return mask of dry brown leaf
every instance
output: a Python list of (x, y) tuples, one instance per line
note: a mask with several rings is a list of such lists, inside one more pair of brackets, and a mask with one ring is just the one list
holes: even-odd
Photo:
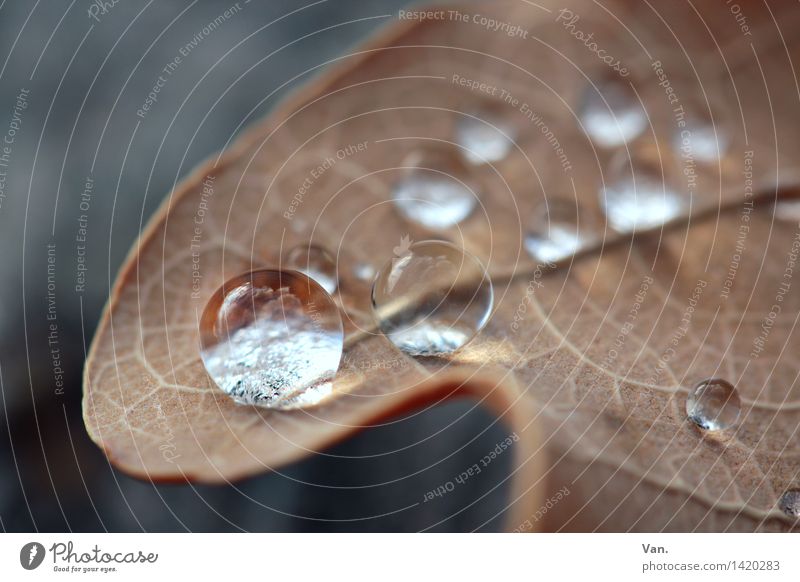
[[(527, 40), (491, 32), (471, 21), (404, 22), (338, 64), (221, 155), (196, 171), (172, 193), (127, 258), (93, 344), (85, 376), (84, 414), (89, 433), (117, 467), (146, 479), (221, 482), (276, 468), (322, 448), (388, 416), (467, 394), (488, 406), (522, 437), (517, 449), (508, 529), (621, 530), (786, 530), (793, 526), (775, 507), (781, 492), (798, 484), (800, 393), (797, 383), (797, 317), (800, 299), (794, 288), (786, 295), (763, 354), (749, 357), (787, 267), (798, 225), (773, 220), (770, 204), (755, 208), (728, 298), (724, 297), (741, 224), (746, 151), (753, 151), (753, 188), (763, 198), (798, 182), (798, 86), (792, 65), (800, 40), (792, 31), (800, 13), (793, 4), (743, 5), (750, 34), (745, 34), (727, 4), (573, 3), (570, 8), (598, 45), (627, 64), (652, 124), (639, 146), (657, 152), (668, 175), (683, 169), (670, 157), (675, 113), (650, 63), (660, 59), (682, 104), (701, 103), (731, 135), (730, 153), (718, 164), (700, 167), (692, 217), (665, 231), (621, 239), (607, 232), (604, 246), (549, 273), (540, 273), (521, 247), (525, 218), (545, 195), (578, 195), (589, 223), (603, 225), (596, 194), (611, 154), (594, 148), (580, 128), (575, 111), (587, 84), (607, 78), (609, 69), (557, 20), (559, 4), (510, 1), (463, 5), (458, 10), (520, 25), (530, 33)], [(235, 405), (212, 385), (199, 360), (196, 322), (207, 298), (225, 279), (254, 267), (279, 264), (287, 248), (310, 240), (337, 251), (348, 331), (369, 325), (369, 285), (354, 277), (353, 266), (363, 262), (379, 267), (406, 233), (418, 241), (432, 235), (403, 221), (389, 205), (389, 186), (403, 157), (426, 140), (451, 140), (455, 117), (479, 104), (482, 96), (452, 82), (453, 74), (502, 87), (540, 113), (566, 151), (572, 170), (565, 172), (551, 144), (533, 131), (510, 157), (482, 173), (483, 207), (457, 228), (437, 234), (464, 246), (486, 263), (496, 283), (496, 312), (478, 338), (451, 358), (424, 364), (405, 357), (379, 334), (353, 334), (336, 384), (337, 398), (306, 411), (274, 412)], [(736, 382), (744, 402), (741, 429), (726, 437), (706, 437), (686, 422), (683, 407), (688, 386), (715, 374)], [(347, 154), (314, 181), (291, 220), (283, 217), (300, 185), (326, 157), (359, 142), (365, 151)], [(623, 345), (614, 345), (646, 277), (653, 277)], [(544, 501), (565, 485), (572, 492), (540, 521), (525, 522)], [(687, 334), (671, 344), (694, 293), (698, 296)], [(192, 251), (198, 251), (202, 277), (198, 293), (192, 290)], [(203, 215), (199, 246), (192, 247), (196, 216)], [(522, 326), (513, 326), (515, 314), (525, 312)]]

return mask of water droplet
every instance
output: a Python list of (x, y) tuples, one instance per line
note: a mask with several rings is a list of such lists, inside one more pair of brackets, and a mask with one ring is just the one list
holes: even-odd
[(476, 165), (496, 162), (505, 158), (511, 150), (517, 134), (516, 126), (511, 117), (509, 111), (500, 104), (491, 103), (472, 113), (459, 116), (455, 129), (456, 141), (463, 149), (462, 154), (468, 162)]
[(404, 176), (393, 186), (393, 197), (396, 208), (408, 219), (431, 229), (441, 229), (451, 227), (468, 217), (477, 204), (477, 190), (472, 179), (470, 169), (454, 152), (431, 148), (425, 151), (412, 153), (404, 162)]
[(332, 381), (338, 369), (343, 347), (343, 327), (340, 313), (332, 299), (319, 284), (299, 273), (274, 270), (258, 270), (231, 279), (212, 295), (200, 319), (201, 358), (208, 373), (218, 386), (239, 403), (285, 409), (316, 404), (332, 392)]
[(534, 213), (529, 230), (525, 237), (525, 248), (534, 259), (545, 264), (559, 261), (573, 255), (584, 247), (588, 241), (586, 237), (581, 235), (579, 228), (578, 207), (575, 201), (563, 198), (553, 197), (541, 202)]
[(687, 118), (685, 127), (675, 131), (674, 145), (677, 154), (685, 159), (691, 159), (705, 163), (715, 162), (725, 155), (730, 142), (729, 136), (726, 130), (719, 124), (715, 125), (709, 116), (695, 115)]
[(317, 245), (310, 244), (295, 247), (287, 254), (285, 264), (287, 268), (300, 271), (317, 282), (330, 294), (335, 293), (338, 283), (335, 260), (327, 250)]
[(357, 278), (362, 281), (372, 281), (375, 276), (375, 270), (371, 264), (367, 263), (359, 263), (355, 265), (353, 272), (356, 277)]
[(626, 233), (658, 227), (680, 216), (688, 210), (690, 200), (688, 195), (684, 196), (665, 180), (665, 175), (670, 175), (669, 171), (663, 168), (657, 153), (632, 153), (630, 159), (626, 151), (619, 151), (610, 164), (607, 176), (608, 180), (600, 190), (600, 203), (609, 224), (616, 231)]
[(800, 490), (795, 489), (785, 491), (779, 500), (779, 508), (784, 514), (792, 518), (800, 518)]
[(580, 119), (587, 134), (597, 145), (608, 148), (621, 146), (639, 136), (647, 127), (647, 115), (630, 84), (616, 79), (608, 79), (595, 87), (589, 86), (585, 91), (579, 113)]
[(702, 381), (690, 391), (686, 404), (686, 409), (689, 419), (703, 429), (715, 431), (729, 428), (735, 425), (740, 415), (741, 404), (739, 395), (734, 386), (724, 380), (715, 378)]
[(450, 353), (460, 348), (473, 338), (487, 323), (493, 304), (493, 286), (480, 260), (451, 243), (439, 241), (425, 241), (395, 248), (395, 256), (379, 272), (372, 290), (373, 309), (382, 332), (403, 352), (417, 356), (432, 356)]

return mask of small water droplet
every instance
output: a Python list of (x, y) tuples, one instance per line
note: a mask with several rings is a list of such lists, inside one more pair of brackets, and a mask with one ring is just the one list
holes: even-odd
[(626, 151), (619, 151), (610, 163), (607, 175), (608, 180), (600, 190), (600, 203), (610, 226), (618, 232), (627, 233), (659, 227), (683, 214), (688, 210), (690, 198), (676, 190), (664, 177), (670, 173), (663, 168), (657, 153), (632, 153), (630, 159)]
[(800, 518), (800, 489), (791, 489), (784, 492), (779, 501), (779, 508), (784, 514), (792, 518)]
[(455, 129), (456, 141), (463, 149), (462, 153), (467, 161), (477, 165), (496, 162), (505, 158), (511, 150), (517, 134), (516, 126), (513, 122), (509, 110), (500, 104), (490, 103), (469, 114), (459, 116)]
[(598, 145), (609, 148), (624, 145), (639, 136), (647, 127), (647, 115), (630, 84), (617, 79), (608, 79), (597, 85), (597, 87), (589, 86), (584, 93), (579, 114), (581, 122), (588, 136)]
[(689, 394), (686, 403), (686, 409), (689, 419), (703, 429), (714, 431), (727, 429), (735, 425), (740, 415), (741, 403), (738, 393), (733, 385), (722, 379), (714, 378), (705, 380), (696, 385)]
[(431, 148), (410, 155), (404, 162), (404, 176), (393, 186), (393, 198), (396, 208), (408, 219), (431, 229), (441, 229), (450, 227), (460, 222), (469, 216), (477, 204), (477, 192), (470, 170), (454, 152), (437, 148)]
[(582, 236), (579, 228), (578, 207), (575, 201), (563, 198), (553, 197), (541, 202), (534, 213), (529, 230), (525, 237), (525, 248), (534, 259), (542, 263), (556, 262), (573, 255), (584, 247), (588, 241), (587, 236)]
[(357, 263), (354, 268), (353, 272), (356, 277), (357, 278), (362, 281), (372, 281), (375, 276), (375, 270), (371, 264), (364, 262), (362, 263)]
[(217, 385), (239, 403), (281, 409), (294, 408), (316, 404), (332, 392), (332, 381), (338, 369), (343, 347), (343, 328), (340, 312), (331, 298), (318, 283), (299, 273), (274, 270), (258, 270), (231, 279), (213, 294), (205, 308), (200, 321), (201, 358), (208, 373)]
[(441, 241), (423, 241), (402, 249), (379, 272), (372, 289), (372, 305), (381, 330), (399, 349), (408, 354), (418, 356), (432, 356), (450, 353), (460, 348), (473, 338), (487, 323), (493, 304), (493, 286), (480, 260), (452, 244)]
[(717, 162), (727, 151), (730, 141), (728, 133), (721, 125), (715, 124), (709, 116), (694, 115), (687, 118), (685, 127), (676, 130), (674, 140), (674, 147), (678, 156), (704, 163)]
[(317, 245), (309, 244), (295, 247), (286, 256), (285, 267), (297, 270), (305, 274), (317, 282), (330, 294), (335, 293), (338, 283), (335, 260), (327, 250)]

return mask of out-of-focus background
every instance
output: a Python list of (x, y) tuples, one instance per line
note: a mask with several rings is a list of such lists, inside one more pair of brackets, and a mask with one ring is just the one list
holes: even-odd
[[(443, 406), (361, 435), (292, 467), (228, 486), (156, 485), (131, 478), (115, 470), (87, 436), (80, 411), (82, 364), (116, 271), (146, 221), (173, 186), (203, 159), (224, 147), (236, 134), (268, 113), (285, 94), (310, 78), (307, 72), (344, 53), (376, 30), (395, 20), (404, 0), (238, 1), (72, 0), (68, 2), (0, 0), (0, 140), (0, 228), (0, 529), (7, 531), (333, 531), (500, 530), (511, 458), (502, 458), (452, 493), (423, 504), (423, 497), (480, 459), (507, 435), (502, 425), (468, 403)], [(184, 55), (144, 116), (137, 115), (163, 71), (183, 51)]]

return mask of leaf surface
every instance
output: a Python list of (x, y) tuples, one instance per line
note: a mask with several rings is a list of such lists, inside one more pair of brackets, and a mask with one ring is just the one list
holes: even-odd
[[(224, 152), (187, 177), (169, 197), (135, 245), (121, 271), (92, 347), (85, 375), (84, 415), (89, 433), (117, 467), (145, 479), (223, 482), (278, 468), (395, 415), (434, 405), (450, 397), (468, 396), (489, 407), (522, 437), (516, 448), (508, 529), (621, 530), (784, 530), (793, 526), (775, 506), (784, 489), (798, 486), (800, 401), (796, 328), (800, 298), (790, 277), (799, 224), (775, 219), (770, 199), (796, 186), (800, 134), (789, 120), (798, 119), (798, 86), (793, 66), (800, 41), (790, 33), (800, 14), (791, 4), (745, 5), (750, 34), (744, 34), (725, 4), (715, 5), (575, 2), (569, 10), (580, 19), (569, 29), (559, 17), (560, 5), (511, 0), (458, 6), (469, 18), (402, 23), (341, 60)], [(197, 321), (207, 298), (224, 280), (253, 268), (280, 265), (288, 249), (311, 241), (334, 251), (349, 345), (334, 387), (339, 396), (307, 411), (275, 412), (234, 405), (208, 378), (199, 359)], [(484, 261), (495, 282), (496, 309), (485, 331), (455, 355), (434, 362), (410, 360), (374, 330), (369, 308), (370, 285), (356, 275), (359, 264), (379, 268), (399, 245), (436, 236), (461, 245)], [(597, 194), (615, 154), (592, 145), (578, 113), (585, 92), (609, 79), (610, 69), (575, 31), (592, 32), (592, 42), (629, 67), (629, 78), (649, 114), (645, 135), (629, 146), (656, 159), (668, 183), (693, 191), (691, 212), (665, 228), (630, 237), (606, 230)], [(404, 221), (391, 205), (391, 186), (408, 154), (427, 144), (452, 142), (456, 120), (485, 106), (487, 92), (463, 86), (458, 79), (473, 80), (511, 95), (522, 135), (508, 158), (477, 171), (481, 207), (459, 226), (435, 234)], [(579, 200), (582, 224), (599, 236), (596, 248), (553, 269), (542, 269), (524, 252), (523, 235), (536, 205), (555, 195)], [(735, 383), (744, 401), (739, 429), (723, 436), (704, 435), (686, 420), (684, 404), (688, 388), (713, 375)], [(709, 114), (730, 143), (719, 163), (688, 165), (675, 150), (676, 106)], [(542, 521), (528, 520), (546, 499), (565, 486), (571, 491)], [(488, 30), (475, 15), (521, 26), (526, 38)], [(787, 279), (793, 288), (778, 301), (779, 285)], [(765, 348), (754, 357), (754, 342), (765, 333)]]

